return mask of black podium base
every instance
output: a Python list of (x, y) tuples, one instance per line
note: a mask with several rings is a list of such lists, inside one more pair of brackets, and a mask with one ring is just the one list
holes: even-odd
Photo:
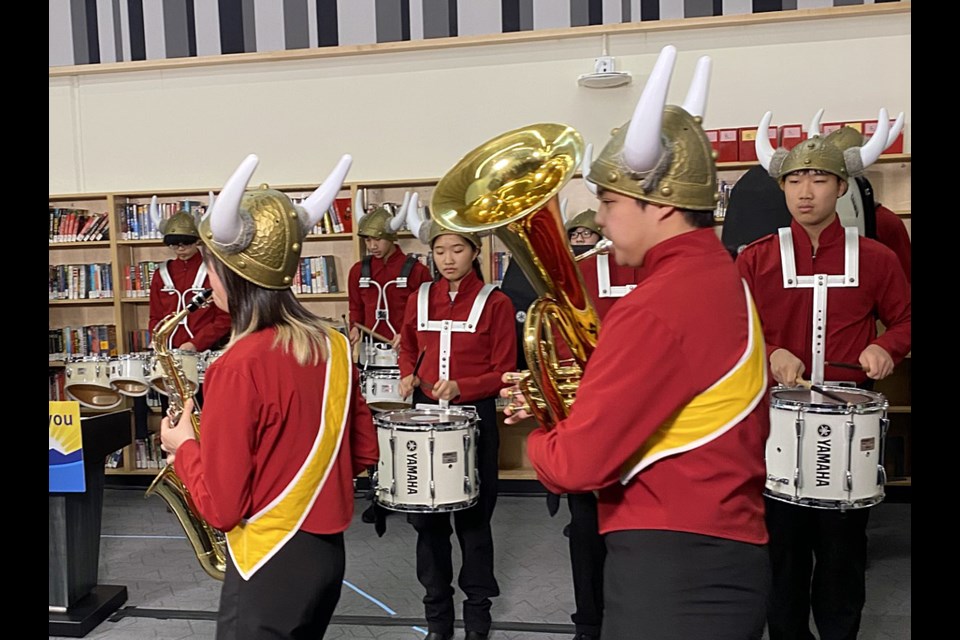
[(127, 590), (126, 586), (104, 585), (97, 585), (85, 596), (78, 601), (64, 613), (49, 612), (49, 636), (84, 637), (127, 601)]

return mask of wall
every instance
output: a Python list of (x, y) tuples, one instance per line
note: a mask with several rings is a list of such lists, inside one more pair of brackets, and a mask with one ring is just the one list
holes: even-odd
[[(906, 114), (905, 152), (911, 151), (911, 38), (909, 2), (866, 7), (825, 10), (803, 20), (788, 20), (786, 11), (767, 15), (764, 20), (738, 21), (727, 17), (561, 30), (540, 38), (482, 40), (457, 44), (338, 47), (338, 54), (292, 57), (245, 54), (231, 62), (137, 67), (135, 62), (104, 72), (90, 72), (79, 66), (49, 73), (49, 192), (58, 194), (134, 190), (219, 188), (246, 153), (257, 153), (262, 159), (254, 180), (276, 184), (315, 183), (324, 177), (341, 153), (350, 152), (355, 159), (349, 182), (439, 177), (463, 154), (498, 133), (535, 122), (558, 121), (574, 126), (598, 148), (606, 142), (611, 128), (628, 120), (657, 54), (664, 44), (675, 44), (680, 52), (668, 100), (682, 102), (697, 57), (708, 53), (715, 63), (704, 127), (755, 126), (765, 109), (773, 112), (774, 124), (807, 123), (818, 108), (825, 107), (824, 121), (875, 118), (879, 107)], [(605, 32), (618, 69), (633, 72), (634, 82), (628, 87), (599, 90), (577, 87), (577, 75), (591, 71)]]

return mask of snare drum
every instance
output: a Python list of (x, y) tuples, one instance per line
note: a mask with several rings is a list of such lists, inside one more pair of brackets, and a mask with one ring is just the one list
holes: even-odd
[(397, 368), (399, 364), (398, 353), (389, 343), (379, 342), (374, 342), (367, 340), (361, 340), (359, 348), (358, 362), (361, 366), (372, 367), (380, 367)]
[(479, 473), (477, 467), (478, 416), (470, 407), (452, 407), (445, 409), (437, 407), (407, 409), (374, 414), (374, 421), (377, 427), (380, 456), (375, 479), (375, 502), (388, 509), (405, 512), (447, 512), (465, 509), (477, 503), (479, 487)]
[(841, 509), (869, 507), (883, 501), (886, 476), (883, 464), (884, 443), (889, 421), (886, 415), (888, 403), (883, 395), (872, 391), (833, 385), (822, 388), (845, 399), (846, 405), (810, 389), (777, 387), (771, 391), (770, 434), (766, 446), (766, 487), (764, 493), (771, 498), (800, 505), (828, 509)]
[(386, 411), (402, 409), (410, 407), (412, 403), (412, 392), (405, 400), (400, 393), (400, 369), (372, 369), (361, 371), (361, 377), (362, 393), (369, 407), (375, 411)]
[(145, 396), (150, 388), (148, 377), (150, 370), (150, 352), (139, 352), (128, 354), (124, 354), (110, 359), (109, 379), (111, 386), (124, 395), (134, 397)]
[(206, 351), (200, 354), (198, 361), (198, 381), (200, 385), (204, 383), (206, 369), (218, 358), (222, 355), (223, 351), (221, 350), (216, 350), (214, 351)]
[(85, 407), (99, 409), (109, 409), (118, 406), (124, 398), (110, 383), (110, 359), (106, 356), (91, 356), (75, 356), (69, 359), (65, 366), (65, 379), (64, 390), (67, 397), (78, 402)]
[[(196, 392), (199, 385), (199, 357), (196, 352), (184, 351), (177, 349), (171, 349), (171, 356), (182, 370), (184, 378), (187, 382), (191, 391)], [(152, 355), (149, 382), (154, 390), (163, 395), (169, 395), (163, 376), (163, 369), (156, 355)]]

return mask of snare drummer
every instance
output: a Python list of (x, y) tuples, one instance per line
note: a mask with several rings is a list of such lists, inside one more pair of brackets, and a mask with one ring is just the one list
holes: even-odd
[(406, 221), (406, 207), (410, 205), (411, 199), (409, 193), (404, 205), (395, 216), (382, 206), (364, 215), (360, 196), (357, 203), (358, 235), (363, 239), (366, 255), (351, 267), (348, 277), (348, 286), (350, 327), (349, 336), (352, 344), (357, 344), (363, 336), (355, 324), (359, 324), (390, 340), (395, 350), (399, 344), (399, 325), (403, 318), (407, 300), (422, 284), (431, 280), (430, 271), (414, 256), (405, 254), (397, 242), (397, 233)]
[[(478, 501), (474, 506), (453, 513), (453, 523), (463, 556), (458, 583), (465, 594), (463, 618), (468, 640), (486, 639), (491, 625), (491, 599), (500, 593), (494, 573), (493, 542), (490, 522), (497, 498), (499, 438), (495, 407), (502, 373), (512, 370), (516, 362), (516, 342), (513, 331), (513, 306), (505, 294), (483, 281), (478, 259), (482, 240), (474, 234), (449, 232), (433, 222), (425, 224), (415, 220), (412, 230), (430, 246), (440, 277), (436, 282), (422, 284), (408, 305), (401, 331), (403, 347), (400, 352), (401, 394), (406, 398), (412, 393), (414, 403), (475, 406), (478, 416), (477, 464), (480, 479)], [(408, 518), (417, 531), (417, 575), (426, 592), (424, 602), (429, 631), (427, 640), (445, 640), (452, 637), (455, 617), (450, 513), (409, 514)], [(412, 375), (419, 352), (425, 351), (417, 377)]]
[[(780, 182), (792, 220), (790, 225), (747, 246), (737, 257), (738, 269), (753, 290), (766, 339), (770, 370), (775, 381), (792, 387), (804, 375), (814, 382), (850, 382), (869, 390), (875, 381), (889, 376), (911, 347), (911, 315), (910, 286), (895, 254), (880, 242), (859, 236), (856, 229), (840, 226), (836, 203), (848, 188), (850, 179), (874, 162), (887, 145), (888, 125), (886, 110), (881, 110), (877, 132), (871, 140), (844, 153), (829, 137), (814, 136), (790, 150), (772, 150), (766, 132), (770, 113), (764, 116), (756, 139), (759, 162)], [(808, 622), (811, 608), (821, 638), (856, 638), (865, 599), (866, 529), (869, 509), (831, 510), (794, 505), (769, 498), (765, 499), (774, 581), (767, 621), (771, 640), (809, 638)], [(863, 369), (831, 367), (827, 361), (857, 364)], [(887, 329), (878, 337), (877, 318)], [(825, 330), (811, 331), (818, 320)]]

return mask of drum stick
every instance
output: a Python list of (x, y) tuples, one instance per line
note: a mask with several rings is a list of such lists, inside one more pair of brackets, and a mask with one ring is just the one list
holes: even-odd
[(392, 343), (392, 340), (358, 323), (354, 323), (354, 326), (363, 332), (367, 334), (380, 341), (388, 343)]
[(854, 363), (836, 362), (828, 361), (824, 363), (828, 366), (831, 366), (841, 368), (857, 370), (863, 371), (864, 367), (858, 363)]
[(425, 346), (418, 356), (412, 375), (414, 377), (418, 376), (417, 375), (425, 354)]
[(819, 385), (813, 384), (809, 381), (798, 379), (796, 383), (800, 386), (821, 394), (842, 404), (847, 405), (848, 401), (838, 394), (832, 392), (825, 389)]

